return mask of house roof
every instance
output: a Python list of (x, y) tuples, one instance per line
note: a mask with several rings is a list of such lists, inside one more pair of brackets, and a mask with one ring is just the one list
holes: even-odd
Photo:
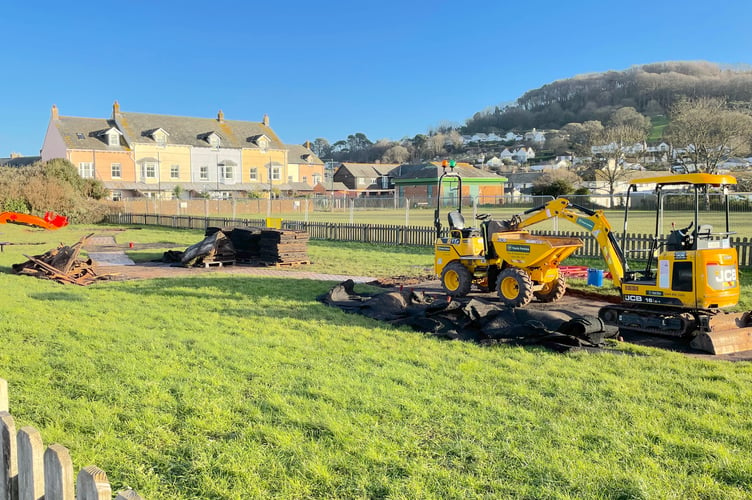
[[(408, 164), (400, 165), (393, 169), (390, 174), (396, 182), (403, 180), (430, 179), (437, 180), (443, 171), (442, 167), (437, 163), (424, 163), (420, 164)], [(468, 179), (481, 179), (493, 181), (505, 182), (507, 179), (492, 172), (483, 171), (467, 164), (457, 164), (454, 171), (458, 173), (463, 180)]]
[(113, 151), (129, 151), (128, 147), (123, 145), (115, 146), (109, 146), (107, 138), (103, 133), (117, 126), (114, 121), (100, 118), (90, 118), (61, 116), (53, 122), (68, 149), (79, 149)]
[(11, 167), (15, 168), (28, 166), (40, 161), (41, 161), (41, 156), (18, 156), (20, 157), (4, 158), (0, 158), (0, 166), (5, 167)]
[(385, 175), (389, 175), (390, 173), (399, 164), (393, 164), (381, 163), (377, 164), (367, 163), (360, 163), (344, 162), (340, 164), (339, 168), (347, 169), (354, 177), (365, 177), (370, 178)]
[(252, 122), (232, 120), (219, 121), (215, 118), (204, 118), (125, 112), (116, 113), (116, 120), (130, 145), (134, 142), (145, 143), (156, 143), (150, 133), (161, 128), (169, 134), (168, 144), (188, 145), (198, 147), (210, 147), (206, 139), (213, 132), (221, 138), (221, 147), (236, 148), (258, 147), (254, 140), (263, 134), (270, 139), (269, 147), (273, 149), (282, 149), (286, 147), (279, 139), (270, 127), (261, 122)]
[(324, 162), (320, 159), (309, 149), (301, 145), (287, 145), (285, 146), (288, 150), (288, 163), (294, 163), (324, 165)]
[(312, 186), (305, 182), (289, 182), (291, 183), (286, 183), (279, 186), (279, 189), (286, 191), (309, 191), (314, 190)]

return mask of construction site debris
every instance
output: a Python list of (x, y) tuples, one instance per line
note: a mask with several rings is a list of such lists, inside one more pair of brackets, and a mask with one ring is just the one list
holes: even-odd
[(97, 275), (93, 268), (91, 260), (83, 260), (79, 259), (80, 252), (87, 239), (94, 234), (90, 234), (81, 238), (76, 244), (69, 246), (61, 244), (56, 248), (41, 255), (33, 256), (23, 255), (29, 260), (23, 263), (11, 265), (13, 273), (27, 275), (56, 281), (65, 284), (88, 285), (98, 280), (109, 279), (110, 275)]
[(204, 264), (218, 262), (230, 262), (235, 260), (235, 252), (234, 247), (230, 239), (221, 231), (217, 231), (205, 237), (206, 238), (200, 242), (190, 246), (183, 253), (180, 260), (181, 264), (185, 266), (204, 266)]
[(310, 263), (307, 250), (308, 233), (303, 231), (292, 231), (251, 227), (209, 227), (206, 231), (204, 240), (187, 248), (184, 252), (169, 251), (164, 253), (162, 262), (179, 262), (184, 266), (200, 266), (204, 267), (230, 265), (239, 262), (253, 265), (268, 266), (290, 266)]
[(348, 280), (335, 286), (327, 293), (318, 297), (319, 301), (342, 309), (348, 312), (360, 314), (397, 326), (407, 325), (414, 329), (448, 339), (469, 340), (485, 344), (506, 343), (521, 345), (539, 345), (561, 352), (577, 349), (599, 349), (604, 347), (604, 339), (617, 336), (617, 329), (606, 327), (600, 319), (590, 316), (580, 316), (567, 311), (553, 309), (545, 311), (520, 308), (511, 309), (477, 298), (451, 298), (444, 296), (433, 296), (423, 292), (409, 291), (394, 291), (372, 295), (355, 293), (353, 280)]

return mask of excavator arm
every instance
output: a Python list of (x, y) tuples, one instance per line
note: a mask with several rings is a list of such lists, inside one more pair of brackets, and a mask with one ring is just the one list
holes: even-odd
[(572, 203), (564, 198), (558, 198), (543, 205), (530, 209), (503, 222), (502, 225), (510, 230), (524, 229), (544, 221), (556, 218), (567, 220), (588, 230), (597, 242), (603, 257), (611, 274), (613, 282), (615, 287), (620, 287), (625, 274), (628, 270), (623, 252), (612, 232), (611, 226), (602, 210), (592, 210)]

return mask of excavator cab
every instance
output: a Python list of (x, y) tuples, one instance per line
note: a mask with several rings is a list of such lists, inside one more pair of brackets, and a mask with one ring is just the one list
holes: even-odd
[[(731, 247), (730, 236), (736, 234), (730, 230), (728, 186), (736, 184), (736, 179), (732, 176), (701, 173), (691, 173), (633, 180), (628, 190), (622, 244), (625, 256), (640, 253), (647, 254), (644, 268), (635, 270), (625, 260), (624, 273), (620, 283), (614, 282), (620, 287), (623, 305), (604, 306), (599, 315), (607, 323), (616, 324), (622, 330), (692, 338), (691, 345), (698, 349), (719, 354), (752, 349), (752, 325), (749, 314), (723, 314), (720, 310), (738, 305), (740, 294), (737, 250)], [(655, 184), (655, 229), (647, 249), (628, 249), (626, 245), (629, 217), (635, 210), (632, 203), (639, 187)], [(678, 201), (691, 203), (692, 217), (684, 226), (677, 228), (675, 222), (671, 220), (671, 205), (679, 205)], [(677, 216), (686, 217), (686, 205), (677, 210)], [(722, 211), (710, 198), (722, 198)], [(724, 230), (716, 230), (720, 225)]]

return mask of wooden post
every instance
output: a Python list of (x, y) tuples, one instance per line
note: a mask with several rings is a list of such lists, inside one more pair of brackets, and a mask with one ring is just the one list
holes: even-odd
[(111, 488), (105, 472), (94, 465), (86, 467), (79, 472), (77, 479), (77, 500), (111, 500), (112, 496)]
[(43, 497), (44, 493), (44, 465), (43, 460), (44, 448), (41, 436), (38, 430), (29, 426), (25, 426), (20, 429), (17, 435), (18, 493), (19, 500), (37, 500)]
[(45, 500), (75, 500), (74, 489), (74, 475), (72, 462), (68, 449), (58, 444), (53, 444), (46, 449), (43, 459), (44, 465), (44, 484)]
[(16, 433), (14, 419), (7, 411), (0, 411), (0, 500), (14, 500), (18, 498), (18, 482), (17, 469), (16, 446)]

